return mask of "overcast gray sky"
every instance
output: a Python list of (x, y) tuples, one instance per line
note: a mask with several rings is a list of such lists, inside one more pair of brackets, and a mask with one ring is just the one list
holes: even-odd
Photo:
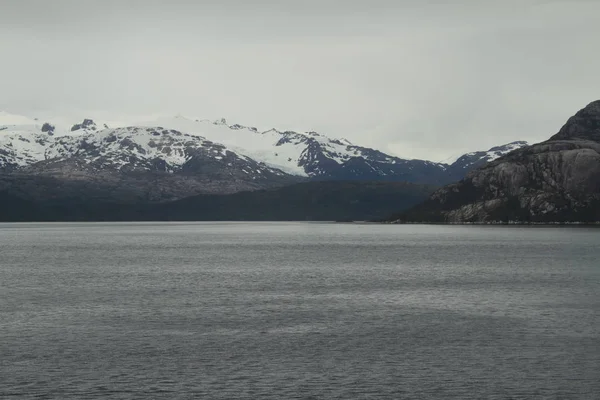
[(213, 119), (225, 117), (230, 121), (261, 127), (319, 131), (406, 157), (438, 160), (455, 154), (521, 139), (540, 142), (556, 132), (569, 116), (593, 100), (600, 99), (600, 0), (261, 0), (129, 0), (0, 0), (0, 109), (28, 115), (93, 116), (119, 120), (128, 115), (180, 114)]

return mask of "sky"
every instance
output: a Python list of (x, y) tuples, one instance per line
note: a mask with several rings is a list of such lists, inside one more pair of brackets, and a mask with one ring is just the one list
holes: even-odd
[(600, 0), (260, 0), (0, 0), (0, 110), (41, 118), (55, 116), (77, 119), (85, 117), (118, 120), (150, 115), (181, 115), (212, 119), (226, 118), (229, 122), (260, 127), (320, 132), (407, 158), (436, 160), (517, 140), (542, 141), (558, 131), (567, 118), (592, 101), (600, 99), (600, 23)]

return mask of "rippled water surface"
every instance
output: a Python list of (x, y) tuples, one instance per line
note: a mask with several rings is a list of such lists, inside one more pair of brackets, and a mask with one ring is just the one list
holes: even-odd
[(0, 224), (0, 398), (105, 399), (529, 399), (600, 399), (600, 229), (576, 228), (455, 227), (293, 223), (229, 223), (149, 224)]

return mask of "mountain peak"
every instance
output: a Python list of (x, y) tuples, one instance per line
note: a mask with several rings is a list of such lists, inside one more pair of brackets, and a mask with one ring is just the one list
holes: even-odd
[(582, 139), (587, 140), (600, 141), (600, 99), (589, 104), (570, 118), (557, 134), (551, 137), (551, 140), (563, 140)]

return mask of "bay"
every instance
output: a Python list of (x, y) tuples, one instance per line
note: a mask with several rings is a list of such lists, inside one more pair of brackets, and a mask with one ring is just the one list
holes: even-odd
[(0, 224), (0, 398), (105, 399), (373, 399), (413, 398), (418, 399), (594, 399), (600, 395), (600, 230), (592, 228), (542, 227), (431, 226), (312, 223), (108, 223)]

